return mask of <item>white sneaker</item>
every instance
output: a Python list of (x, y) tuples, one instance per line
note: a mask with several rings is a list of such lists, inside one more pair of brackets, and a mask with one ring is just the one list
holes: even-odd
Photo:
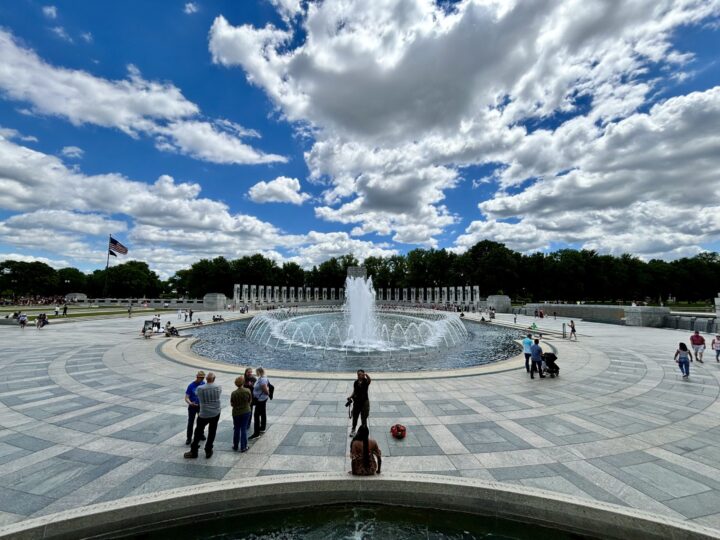
[(354, 430), (350, 432), (349, 437), (351, 438), (355, 437), (356, 433)]

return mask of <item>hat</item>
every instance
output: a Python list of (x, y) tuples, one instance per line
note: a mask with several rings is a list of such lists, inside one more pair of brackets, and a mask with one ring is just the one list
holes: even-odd
[(197, 372), (196, 377), (200, 377), (204, 378), (205, 376), (205, 372), (201, 370)]

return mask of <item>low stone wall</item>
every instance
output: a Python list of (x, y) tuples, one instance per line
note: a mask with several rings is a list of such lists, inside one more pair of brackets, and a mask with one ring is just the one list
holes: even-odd
[(662, 327), (692, 331), (696, 330), (702, 333), (716, 333), (720, 332), (720, 326), (716, 317), (711, 315), (704, 317), (688, 315), (680, 315), (676, 313), (670, 313), (664, 317)]
[(351, 477), (346, 474), (287, 475), (211, 483), (123, 499), (36, 518), (0, 529), (0, 539), (43, 538), (47, 539), (114, 538), (120, 533), (128, 537), (140, 537), (147, 531), (182, 525), (202, 526), (203, 521), (258, 512), (276, 512), (296, 508), (318, 511), (323, 504), (378, 504), (460, 512), (539, 525), (599, 538), (642, 540), (676, 538), (702, 540), (716, 538), (717, 531), (694, 523), (683, 522), (621, 506), (552, 493), (547, 491), (467, 478), (457, 478), (417, 474), (391, 475), (368, 478)]
[(624, 324), (625, 314), (625, 308), (622, 306), (602, 305), (584, 304), (562, 304), (540, 303), (530, 303), (520, 308), (520, 312), (526, 315), (532, 316), (535, 310), (543, 310), (546, 317), (551, 316), (555, 313), (560, 316), (571, 318), (577, 318), (592, 322), (599, 322), (615, 324)]

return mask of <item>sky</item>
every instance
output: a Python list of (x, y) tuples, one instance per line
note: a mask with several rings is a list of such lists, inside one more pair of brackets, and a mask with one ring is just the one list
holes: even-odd
[(257, 253), (308, 268), (335, 255), (388, 256), (419, 248), (444, 248), (460, 253), (485, 238), (525, 253), (572, 248), (669, 260), (720, 249), (720, 0), (200, 0), (194, 1), (0, 0), (0, 260), (43, 261), (57, 268), (73, 266), (87, 272), (105, 266), (109, 234), (130, 249), (111, 264), (142, 259), (164, 278), (202, 258), (236, 258)]

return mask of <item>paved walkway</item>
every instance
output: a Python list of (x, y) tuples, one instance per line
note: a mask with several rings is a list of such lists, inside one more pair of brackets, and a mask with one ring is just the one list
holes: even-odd
[[(692, 364), (689, 381), (684, 381), (672, 358), (678, 341), (688, 338), (687, 332), (623, 327), (578, 322), (580, 340), (576, 343), (551, 337), (548, 341), (558, 350), (562, 377), (530, 380), (519, 361), (516, 370), (469, 377), (405, 381), (377, 380), (371, 387), (371, 432), (384, 452), (383, 469), (474, 477), (534, 487), (627, 506), (720, 528), (720, 366), (709, 354), (704, 365)], [(140, 318), (87, 321), (48, 327), (41, 331), (0, 326), (2, 381), (0, 399), (0, 525), (97, 502), (218, 480), (304, 471), (348, 471), (347, 449), (349, 425), (344, 405), (351, 381), (272, 378), (277, 394), (269, 406), (269, 430), (244, 455), (231, 451), (231, 418), (228, 406), (223, 410), (213, 459), (183, 460), (186, 416), (182, 393), (196, 370), (163, 358), (157, 351), (164, 339), (143, 340), (139, 335)], [(404, 423), (410, 431), (405, 441), (394, 441), (388, 434), (390, 424)], [(218, 373), (218, 380), (229, 397), (233, 375)], [(557, 329), (564, 320), (543, 320), (540, 326)], [(532, 318), (520, 317), (517, 322), (530, 325)]]

